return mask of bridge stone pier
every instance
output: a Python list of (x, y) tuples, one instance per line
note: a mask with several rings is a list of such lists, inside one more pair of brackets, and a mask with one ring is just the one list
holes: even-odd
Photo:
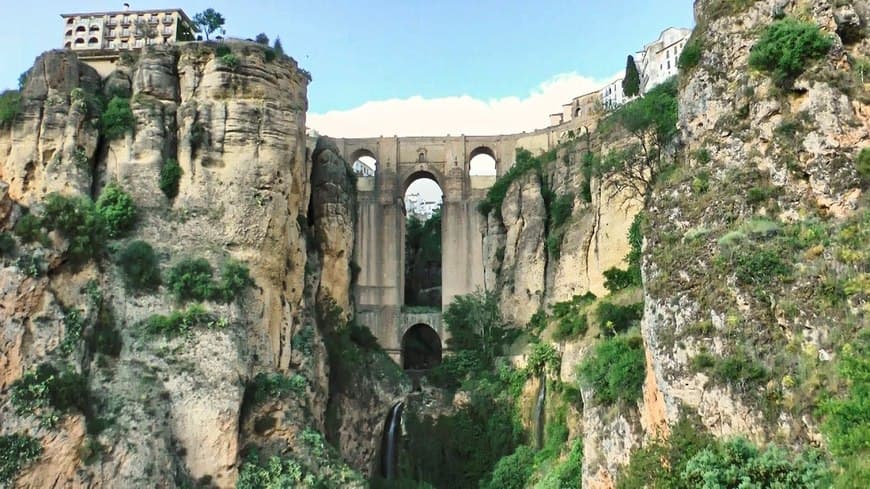
[(495, 181), (496, 176), (470, 176), (470, 160), (481, 153), (495, 159), (497, 175), (503, 175), (514, 163), (516, 148), (521, 147), (536, 152), (551, 149), (565, 133), (564, 128), (556, 127), (530, 133), (494, 136), (339, 138), (334, 139), (342, 158), (351, 163), (366, 155), (376, 160), (375, 176), (359, 176), (357, 183), (357, 214), (354, 261), (360, 267), (354, 292), (358, 322), (370, 328), (383, 348), (402, 366), (403, 362), (403, 345), (409, 332), (424, 324), (435, 333), (440, 341), (438, 355), (446, 348), (447, 332), (438, 313), (416, 313), (403, 311), (405, 286), (405, 222), (404, 195), (410, 184), (422, 177), (436, 181), (443, 193), (442, 217), (442, 310), (457, 296), (484, 288), (483, 234), (486, 222), (477, 210), (477, 205)]

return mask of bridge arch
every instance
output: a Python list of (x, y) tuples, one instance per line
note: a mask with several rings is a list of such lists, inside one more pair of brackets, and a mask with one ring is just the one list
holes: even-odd
[(442, 342), (437, 332), (430, 325), (423, 323), (417, 323), (406, 330), (402, 336), (401, 349), (401, 357), (402, 367), (407, 370), (425, 370), (440, 365), (442, 358)]
[(366, 148), (360, 148), (353, 152), (348, 160), (352, 162), (352, 166), (354, 173), (360, 176), (374, 176), (377, 172), (378, 162), (376, 154), (372, 151)]
[(469, 167), (468, 171), (470, 176), (497, 176), (497, 162), (495, 153), (489, 146), (478, 146), (469, 153)]

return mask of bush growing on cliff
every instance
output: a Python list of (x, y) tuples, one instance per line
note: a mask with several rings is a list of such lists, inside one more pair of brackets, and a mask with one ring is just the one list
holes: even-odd
[(155, 335), (162, 334), (168, 337), (188, 334), (193, 327), (205, 327), (211, 329), (226, 327), (226, 321), (209, 312), (201, 304), (193, 304), (183, 311), (174, 311), (167, 316), (156, 314), (149, 317), (143, 322), (144, 330), (149, 334)]
[(0, 256), (7, 256), (11, 255), (15, 252), (16, 248), (16, 244), (15, 240), (11, 234), (7, 232), (0, 232)]
[(116, 96), (110, 100), (102, 114), (100, 120), (101, 133), (109, 140), (119, 139), (134, 128), (135, 124), (135, 118), (131, 109), (129, 99)]
[(8, 90), (0, 94), (0, 126), (8, 124), (13, 121), (20, 111), (21, 103), (21, 96), (19, 91), (15, 90)]
[(594, 390), (595, 399), (603, 404), (612, 405), (619, 401), (630, 402), (638, 400), (642, 393), (642, 386), (645, 374), (645, 359), (642, 339), (638, 336), (618, 336), (605, 340), (596, 346), (594, 353), (585, 359), (580, 365), (578, 369), (581, 380)]
[(692, 69), (699, 63), (702, 52), (702, 44), (696, 37), (687, 42), (681, 53), (677, 63), (679, 69), (684, 71)]
[(727, 441), (718, 442), (694, 455), (687, 463), (681, 474), (681, 482), (687, 487), (717, 488), (722, 487), (816, 489), (830, 488), (831, 478), (829, 470), (818, 452), (812, 449), (807, 450), (796, 457), (773, 445), (762, 451), (742, 437)]
[(49, 427), (54, 427), (61, 415), (73, 410), (77, 410), (83, 413), (87, 412), (88, 392), (86, 379), (82, 375), (69, 370), (61, 372), (50, 364), (44, 363), (34, 369), (27, 372), (10, 386), (10, 401), (17, 414), (23, 416), (33, 416), (40, 420), (42, 426)]
[(105, 222), (93, 203), (89, 198), (80, 196), (69, 197), (54, 193), (46, 195), (42, 220), (43, 227), (56, 230), (69, 242), (67, 253), (71, 260), (75, 262), (85, 261), (98, 255), (103, 248), (108, 232)]
[(604, 334), (610, 336), (627, 331), (631, 327), (637, 324), (643, 316), (643, 303), (636, 303), (623, 306), (607, 302), (600, 302), (596, 310), (596, 316)]
[(103, 189), (96, 203), (96, 211), (103, 219), (105, 223), (108, 237), (113, 238), (117, 238), (121, 236), (131, 229), (135, 223), (137, 215), (137, 210), (132, 198), (129, 194), (116, 184), (111, 183)]
[(131, 290), (137, 291), (142, 290), (152, 291), (157, 289), (161, 282), (158, 266), (158, 258), (150, 244), (144, 241), (139, 240), (131, 242), (118, 256), (118, 263), (123, 273), (125, 285)]
[(25, 243), (34, 242), (36, 241), (43, 242), (47, 239), (42, 229), (42, 223), (40, 219), (31, 213), (26, 213), (20, 217), (13, 230), (16, 235)]
[(750, 52), (749, 63), (751, 67), (771, 73), (775, 82), (781, 86), (787, 86), (798, 76), (803, 72), (810, 61), (823, 57), (830, 49), (833, 44), (833, 40), (822, 32), (817, 25), (792, 18), (786, 18), (772, 23), (765, 31)]
[(203, 301), (211, 299), (215, 293), (216, 287), (213, 278), (213, 268), (205, 258), (188, 258), (180, 261), (169, 270), (166, 279), (166, 284), (179, 302), (188, 300)]
[(170, 158), (166, 160), (161, 168), (159, 176), (159, 187), (168, 199), (173, 199), (178, 195), (180, 178), (182, 174), (182, 169), (175, 159)]
[(42, 447), (39, 441), (29, 435), (16, 434), (0, 436), (0, 483), (5, 484), (11, 484), (15, 479), (17, 473), (39, 457), (42, 452)]
[(308, 384), (307, 379), (299, 374), (294, 374), (289, 377), (279, 373), (258, 373), (246, 388), (243, 403), (246, 406), (256, 406), (265, 402), (270, 399), (275, 399), (292, 394), (300, 395), (304, 393)]
[(220, 302), (229, 303), (237, 299), (244, 290), (254, 284), (250, 276), (248, 267), (239, 261), (230, 259), (223, 263), (221, 267), (220, 281), (216, 286), (212, 298)]

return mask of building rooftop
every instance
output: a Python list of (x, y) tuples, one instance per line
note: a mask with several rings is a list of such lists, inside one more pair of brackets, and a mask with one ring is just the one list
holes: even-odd
[(60, 14), (61, 18), (78, 17), (101, 16), (107, 15), (110, 16), (136, 14), (144, 14), (151, 13), (151, 14), (167, 12), (178, 12), (186, 22), (193, 22), (181, 8), (165, 8), (164, 9), (126, 10), (93, 12), (76, 13)]

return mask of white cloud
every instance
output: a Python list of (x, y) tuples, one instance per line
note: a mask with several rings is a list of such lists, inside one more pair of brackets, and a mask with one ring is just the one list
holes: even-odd
[(594, 79), (574, 73), (560, 74), (542, 83), (524, 98), (510, 97), (488, 100), (480, 100), (466, 95), (427, 99), (420, 96), (403, 99), (394, 99), (368, 102), (358, 107), (343, 111), (331, 111), (324, 114), (309, 113), (307, 117), (307, 125), (321, 134), (337, 137), (411, 136), (511, 134), (546, 127), (549, 123), (549, 114), (561, 111), (562, 104), (569, 102), (572, 98), (600, 88), (618, 76), (602, 79)]

